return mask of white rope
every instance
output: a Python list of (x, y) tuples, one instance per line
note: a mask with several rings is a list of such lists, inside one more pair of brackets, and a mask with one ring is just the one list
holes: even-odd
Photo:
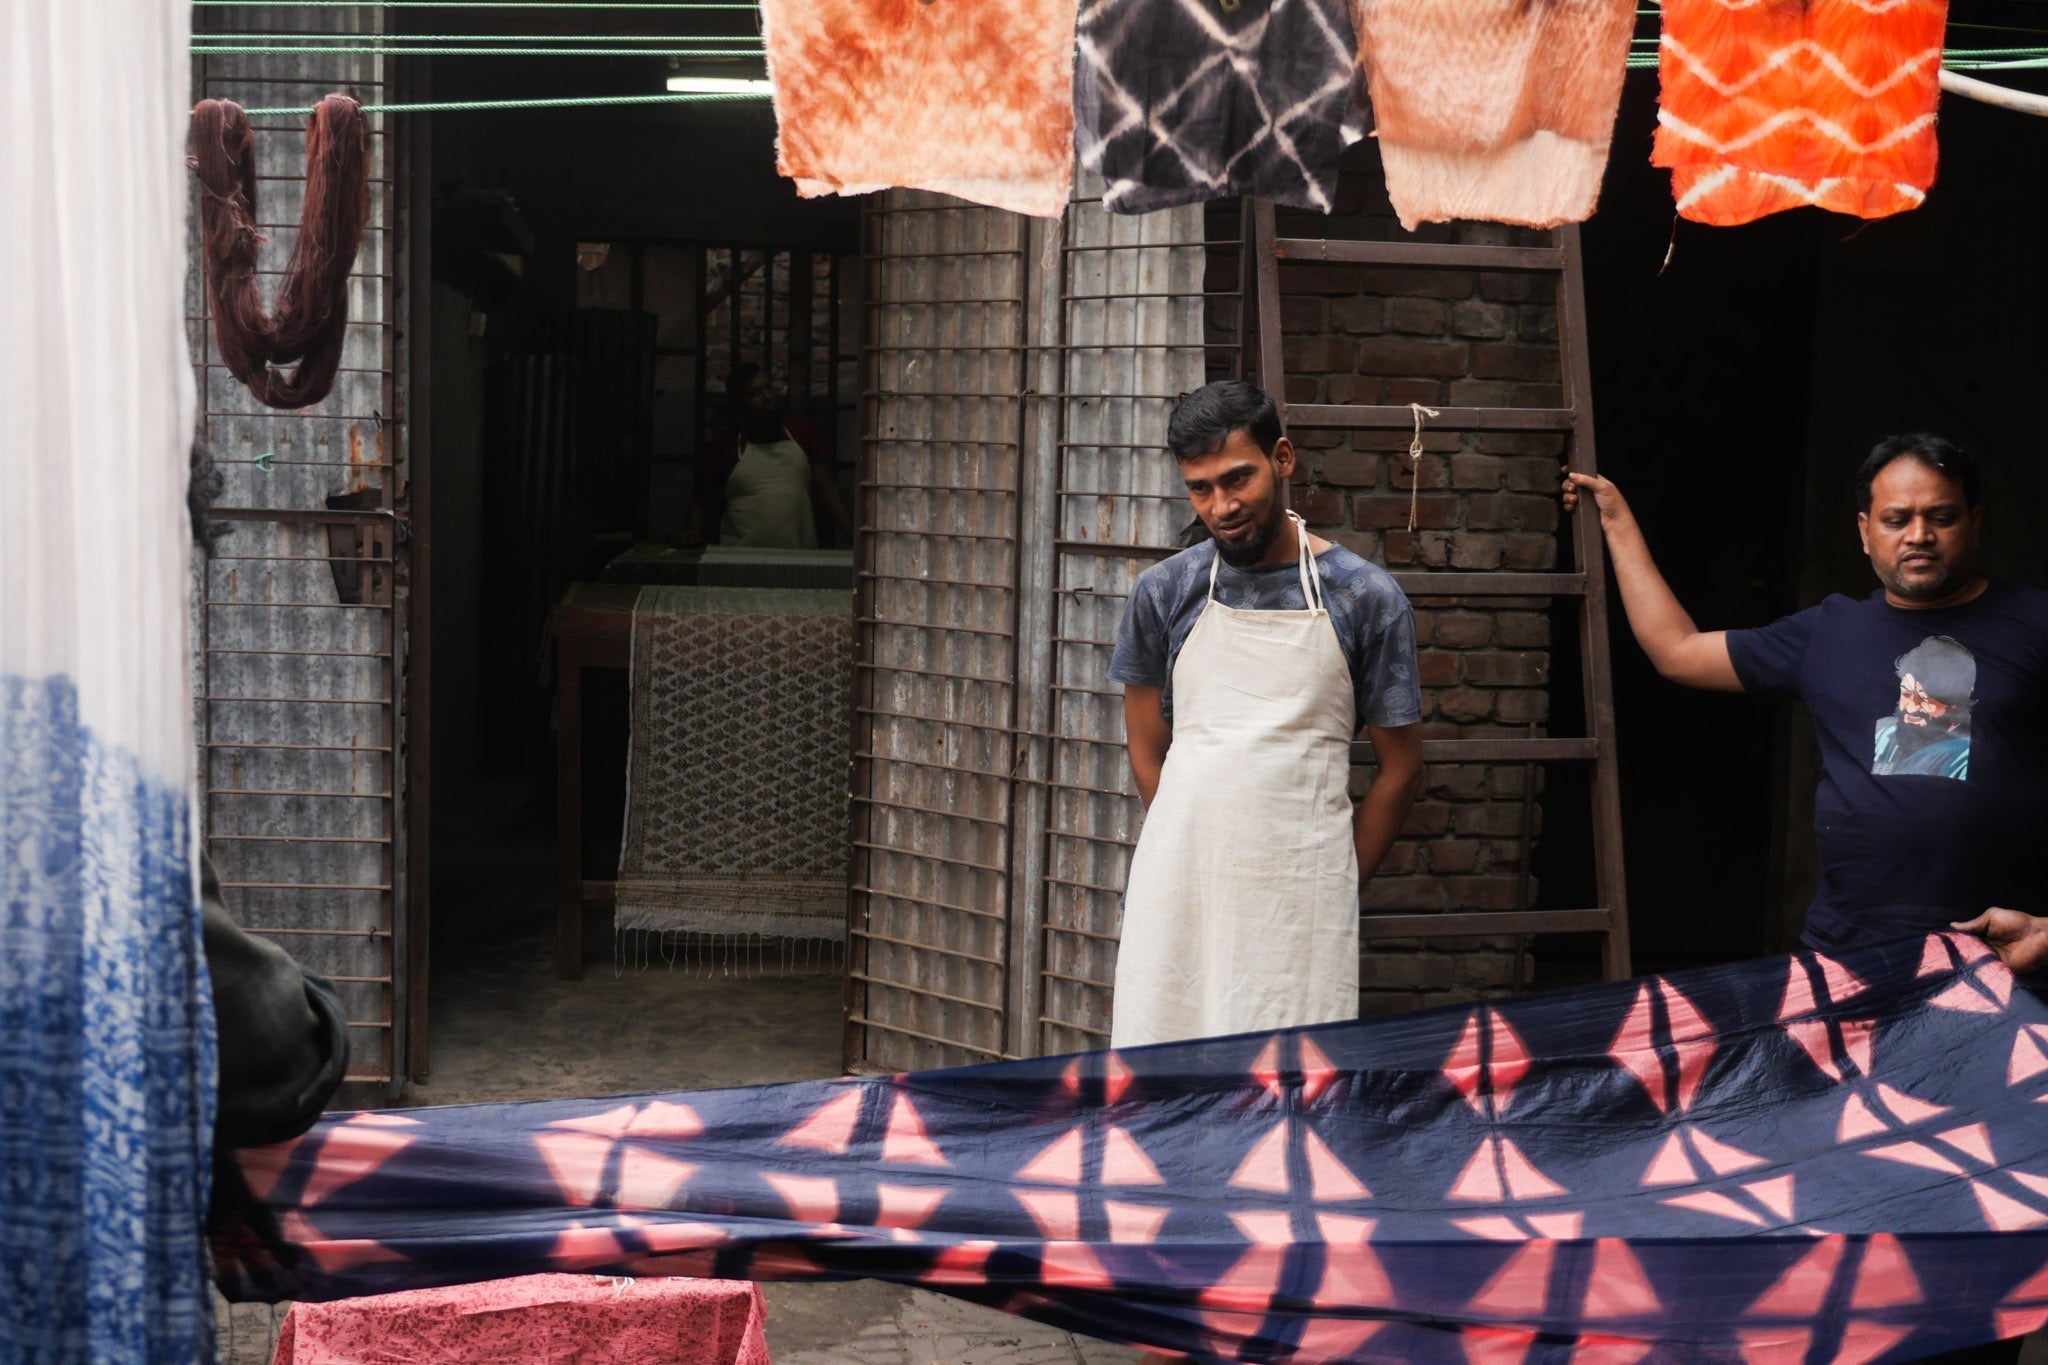
[(1419, 462), (1423, 447), (1424, 416), (1435, 418), (1440, 415), (1438, 410), (1411, 401), (1410, 406), (1414, 418), (1414, 431), (1409, 452), (1411, 471), (1411, 500), (1407, 529), (1411, 535), (1416, 531), (1420, 483)]
[(1943, 91), (2017, 112), (2048, 118), (2048, 95), (2014, 90), (1945, 69), (1940, 72), (1939, 83)]

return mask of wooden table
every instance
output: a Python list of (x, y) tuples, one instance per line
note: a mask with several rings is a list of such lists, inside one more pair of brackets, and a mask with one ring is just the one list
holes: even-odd
[(557, 761), (557, 972), (559, 979), (582, 979), (582, 916), (584, 901), (613, 899), (616, 885), (612, 880), (588, 880), (583, 876), (582, 783), (582, 682), (584, 670), (592, 668), (630, 669), (633, 609), (640, 591), (639, 585), (573, 583), (551, 617), (550, 628), (555, 653), (556, 685), (554, 708)]

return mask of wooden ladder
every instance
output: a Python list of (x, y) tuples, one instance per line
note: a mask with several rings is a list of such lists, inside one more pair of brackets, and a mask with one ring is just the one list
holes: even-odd
[[(1587, 733), (1583, 738), (1515, 737), (1426, 740), (1426, 763), (1576, 763), (1590, 765), (1596, 908), (1367, 915), (1362, 918), (1361, 939), (1444, 938), (1585, 931), (1603, 935), (1602, 972), (1609, 981), (1631, 976), (1608, 639), (1604, 546), (1590, 498), (1582, 499), (1571, 526), (1575, 569), (1565, 572), (1396, 572), (1393, 577), (1409, 597), (1570, 597), (1577, 598)], [(1279, 262), (1548, 275), (1556, 282), (1563, 408), (1437, 407), (1430, 430), (1560, 433), (1573, 470), (1596, 472), (1580, 239), (1575, 225), (1560, 229), (1553, 245), (1530, 247), (1278, 237), (1270, 201), (1247, 201), (1250, 270), (1244, 280), (1246, 316), (1257, 336), (1250, 367), (1278, 405), (1287, 429), (1411, 431), (1416, 417), (1408, 406), (1287, 404), (1280, 317)], [(1361, 740), (1354, 745), (1353, 762), (1371, 763), (1371, 744)]]

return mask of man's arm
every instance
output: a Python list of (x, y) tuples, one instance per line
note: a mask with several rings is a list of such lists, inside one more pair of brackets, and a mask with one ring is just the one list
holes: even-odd
[(1155, 797), (1165, 756), (1171, 741), (1171, 727), (1164, 717), (1162, 704), (1163, 686), (1125, 685), (1125, 721), (1129, 761), (1143, 807), (1148, 810)]
[(2048, 967), (2048, 919), (2009, 909), (1993, 907), (1970, 921), (1952, 925), (1958, 930), (1977, 934), (1995, 951), (2006, 966), (2016, 973), (2031, 973)]
[(1400, 832), (1412, 807), (1424, 788), (1421, 724), (1416, 723), (1392, 728), (1367, 726), (1366, 732), (1372, 744), (1378, 772), (1355, 812), (1354, 837), (1361, 888), (1372, 877)]
[(1709, 690), (1740, 692), (1744, 689), (1731, 660), (1724, 631), (1701, 632), (1668, 587), (1624, 498), (1611, 480), (1566, 470), (1562, 498), (1568, 514), (1576, 509), (1582, 491), (1594, 499), (1628, 620), (1636, 639), (1662, 676), (1684, 685)]

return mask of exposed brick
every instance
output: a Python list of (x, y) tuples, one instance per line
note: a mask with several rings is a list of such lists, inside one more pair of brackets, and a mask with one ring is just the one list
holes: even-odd
[(1521, 829), (1522, 812), (1519, 804), (1504, 802), (1458, 807), (1455, 814), (1456, 828), (1460, 834), (1507, 838), (1518, 836)]
[(1449, 828), (1450, 816), (1450, 807), (1444, 803), (1428, 800), (1419, 800), (1412, 807), (1401, 831), (1404, 836), (1426, 837), (1442, 834)]
[(1466, 378), (1453, 381), (1448, 385), (1448, 401), (1454, 405), (1477, 407), (1506, 407), (1511, 405), (1513, 386), (1509, 381)]
[(1362, 966), (1376, 988), (1448, 988), (1453, 984), (1455, 969), (1453, 959), (1444, 956), (1413, 954), (1383, 954), (1372, 955)]
[(1537, 408), (1560, 408), (1563, 404), (1561, 384), (1518, 383), (1514, 387), (1512, 394), (1513, 405)]
[(1285, 379), (1284, 392), (1288, 403), (1313, 403), (1319, 400), (1320, 395), (1318, 382), (1314, 377), (1290, 373)]
[(1375, 874), (1381, 876), (1407, 875), (1414, 872), (1418, 866), (1420, 845), (1411, 840), (1398, 840), (1388, 850)]
[[(1330, 375), (1327, 384), (1327, 401), (1332, 403), (1372, 405), (1381, 402), (1382, 383), (1378, 378), (1353, 373)], [(1337, 437), (1336, 444), (1342, 444), (1346, 433), (1339, 431), (1328, 431), (1321, 434)]]
[(1510, 533), (1504, 537), (1503, 563), (1510, 569), (1524, 571), (1544, 570), (1554, 566), (1557, 546), (1553, 535), (1538, 533)]
[(1454, 876), (1443, 879), (1448, 902), (1457, 909), (1504, 910), (1520, 908), (1516, 880), (1511, 876)]
[(1343, 265), (1330, 265), (1295, 262), (1281, 262), (1278, 269), (1278, 283), (1281, 296), (1298, 295), (1350, 296), (1360, 292), (1361, 283), (1356, 268)]
[(1493, 616), (1494, 633), (1499, 643), (1504, 646), (1520, 648), (1543, 648), (1549, 646), (1551, 635), (1549, 618), (1544, 614), (1533, 612), (1500, 612)]
[(1449, 686), (1459, 681), (1459, 656), (1454, 652), (1432, 649), (1418, 650), (1417, 657), (1418, 682), (1425, 687)]
[(1504, 548), (1504, 538), (1498, 534), (1468, 533), (1456, 536), (1450, 548), (1450, 566), (1455, 569), (1472, 570), (1491, 570), (1500, 566)]
[(1432, 871), (1439, 874), (1469, 874), (1477, 868), (1484, 845), (1477, 841), (1451, 840), (1432, 841), (1427, 847), (1429, 865)]
[[(1455, 961), (1454, 986), (1467, 989), (1520, 985), (1514, 978), (1516, 955), (1509, 953), (1467, 951), (1458, 955)], [(1521, 905), (1512, 905), (1507, 908), (1520, 909)]]
[(1336, 528), (1320, 531), (1326, 538), (1367, 560), (1377, 562), (1381, 549), (1378, 536), (1373, 533)]
[(1547, 280), (1540, 283), (1536, 276), (1517, 274), (1488, 274), (1479, 275), (1477, 285), (1479, 297), (1487, 300), (1501, 302), (1523, 302), (1537, 297), (1539, 288), (1548, 286)]
[(1548, 718), (1549, 696), (1545, 691), (1533, 689), (1504, 692), (1498, 700), (1497, 718), (1505, 723), (1526, 724), (1540, 724)]
[(1557, 308), (1552, 304), (1527, 304), (1520, 307), (1517, 331), (1519, 336), (1526, 340), (1555, 342), (1559, 337)]
[(1486, 719), (1493, 712), (1494, 694), (1490, 691), (1467, 688), (1450, 688), (1434, 694), (1435, 710), (1440, 716), (1463, 723)]
[(1451, 329), (1456, 335), (1475, 338), (1501, 338), (1507, 335), (1514, 317), (1513, 309), (1505, 305), (1476, 299), (1467, 299), (1452, 303), (1450, 310)]
[(1474, 764), (1442, 764), (1431, 766), (1427, 789), (1431, 794), (1455, 801), (1481, 800), (1486, 796), (1486, 767)]
[(1335, 488), (1316, 486), (1291, 489), (1290, 498), (1293, 508), (1312, 524), (1329, 525), (1341, 522), (1344, 517), (1344, 495)]
[(1389, 530), (1381, 534), (1384, 552), (1383, 564), (1390, 566), (1412, 566), (1419, 562), (1420, 547), (1417, 536), (1404, 530)]
[[(1344, 432), (1319, 429), (1306, 429), (1293, 434), (1290, 441), (1298, 451), (1340, 448), (1344, 443)], [(1328, 382), (1333, 385), (1345, 376), (1334, 376)]]
[(1494, 619), (1486, 614), (1468, 611), (1442, 614), (1437, 617), (1437, 642), (1449, 648), (1469, 649), (1485, 645), (1491, 640), (1494, 632)]
[(1490, 529), (1551, 532), (1557, 528), (1561, 503), (1558, 499), (1533, 495), (1502, 494), (1475, 496), (1469, 500), (1467, 525), (1475, 529)]
[(1355, 295), (1333, 300), (1330, 306), (1330, 325), (1338, 331), (1355, 334), (1378, 334), (1385, 330), (1384, 301), (1380, 298)]
[(1446, 310), (1442, 303), (1434, 300), (1409, 297), (1396, 297), (1386, 301), (1386, 320), (1389, 329), (1394, 332), (1419, 335), (1442, 336), (1446, 329)]
[(1404, 448), (1400, 455), (1388, 464), (1388, 486), (1404, 491), (1418, 485), (1423, 491), (1448, 487), (1449, 477), (1447, 462), (1442, 456), (1426, 453), (1411, 467)]
[(1430, 911), (1443, 909), (1447, 903), (1446, 891), (1440, 878), (1410, 877), (1376, 877), (1364, 887), (1360, 899), (1366, 909), (1378, 911)]
[(1320, 462), (1322, 478), (1325, 482), (1351, 488), (1371, 488), (1379, 483), (1381, 456), (1353, 451), (1331, 451), (1322, 455)]
[(1548, 681), (1548, 654), (1543, 652), (1490, 650), (1472, 652), (1465, 656), (1465, 678), (1474, 684), (1495, 687), (1541, 687)]
[(1472, 435), (1473, 447), (1486, 453), (1509, 456), (1541, 456), (1546, 458), (1553, 473), (1564, 458), (1565, 439), (1561, 434), (1542, 432), (1479, 432)]
[(1497, 457), (1462, 450), (1449, 459), (1450, 484), (1455, 488), (1469, 490), (1491, 490), (1500, 487), (1504, 463)]
[(1552, 347), (1501, 341), (1477, 343), (1472, 348), (1472, 373), (1475, 378), (1537, 381), (1554, 380), (1559, 374), (1559, 353)]
[(1288, 373), (1351, 373), (1357, 369), (1357, 361), (1354, 344), (1346, 340), (1317, 337), (1289, 337), (1283, 339), (1283, 363)]
[(1457, 378), (1466, 375), (1470, 364), (1469, 347), (1462, 342), (1428, 341), (1409, 338), (1377, 337), (1358, 343), (1357, 366), (1361, 371), (1386, 376), (1433, 376), (1445, 378)]
[(1521, 456), (1502, 461), (1502, 487), (1517, 492), (1539, 492), (1555, 497), (1559, 494), (1562, 482), (1561, 462), (1557, 459), (1545, 456)]
[(1361, 1017), (1375, 1017), (1409, 1012), (1423, 1008), (1423, 996), (1416, 992), (1378, 991), (1370, 988), (1370, 973), (1377, 958), (1368, 957), (1364, 969), (1368, 974), (1363, 981), (1359, 1005)]
[(1296, 295), (1283, 297), (1281, 301), (1281, 318), (1283, 335), (1316, 335), (1325, 331), (1328, 306), (1328, 301), (1322, 298)]
[(1445, 397), (1446, 387), (1441, 381), (1425, 379), (1391, 379), (1384, 382), (1382, 401), (1390, 405), (1401, 406), (1417, 402), (1427, 407), (1436, 407), (1448, 401)]
[[(1408, 526), (1412, 500), (1407, 494), (1372, 494), (1353, 498), (1354, 525), (1359, 529), (1384, 529)], [(1454, 493), (1419, 493), (1412, 499), (1416, 526), (1423, 528), (1448, 528), (1456, 526), (1461, 502)]]
[(1433, 610), (1417, 608), (1414, 613), (1414, 629), (1415, 643), (1420, 647), (1426, 647), (1434, 642), (1435, 624), (1437, 613)]
[(1361, 269), (1358, 284), (1360, 292), (1387, 297), (1422, 297), (1442, 299), (1460, 299), (1470, 297), (1475, 287), (1475, 276), (1469, 272), (1382, 267)]

